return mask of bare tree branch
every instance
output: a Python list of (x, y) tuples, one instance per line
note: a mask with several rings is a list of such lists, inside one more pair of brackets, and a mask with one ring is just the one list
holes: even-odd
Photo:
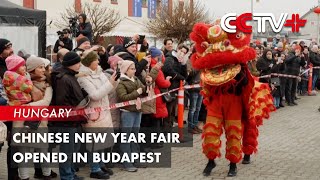
[(148, 21), (147, 26), (147, 30), (151, 33), (157, 37), (161, 39), (165, 37), (173, 38), (177, 40), (181, 43), (188, 39), (189, 39), (189, 35), (192, 31), (192, 29), (195, 23), (202, 22), (208, 23), (212, 20), (209, 17), (209, 13), (206, 7), (199, 1), (193, 2), (195, 1), (190, 1), (190, 3), (186, 3), (182, 6), (176, 3), (171, 13), (164, 9), (160, 7), (160, 9), (157, 13), (157, 17)]
[[(114, 29), (122, 20), (120, 13), (116, 10), (97, 4), (85, 3), (82, 7), (82, 13), (86, 14), (89, 20), (92, 25), (93, 35), (93, 39), (94, 43), (97, 43), (100, 36)], [(67, 7), (65, 11), (59, 15), (61, 15), (61, 18), (56, 21), (55, 26), (60, 29), (67, 28), (69, 27), (69, 19), (67, 18), (75, 17), (78, 15), (75, 10), (75, 6), (73, 5), (74, 6)]]

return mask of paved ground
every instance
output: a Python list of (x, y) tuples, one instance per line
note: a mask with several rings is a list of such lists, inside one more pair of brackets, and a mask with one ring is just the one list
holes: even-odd
[[(298, 101), (299, 106), (289, 107), (281, 109), (275, 113), (269, 121), (265, 122), (264, 126), (260, 128), (260, 142), (258, 154), (254, 155), (252, 164), (248, 165), (238, 165), (238, 176), (235, 178), (226, 178), (226, 174), (228, 170), (228, 162), (223, 158), (217, 160), (217, 166), (210, 177), (202, 177), (202, 171), (206, 163), (206, 159), (201, 152), (201, 142), (200, 135), (195, 136), (193, 148), (172, 148), (172, 168), (155, 169), (149, 168), (145, 169), (141, 169), (136, 173), (129, 173), (114, 168), (115, 174), (111, 179), (118, 180), (125, 180), (129, 179), (134, 180), (187, 180), (202, 179), (206, 180), (213, 179), (241, 179), (245, 180), (258, 179), (272, 179), (279, 180), (286, 179), (291, 180), (295, 179), (312, 180), (320, 179), (320, 113), (316, 110), (320, 103), (320, 95), (316, 97), (304, 97)], [(0, 166), (0, 179), (5, 179), (6, 175), (5, 154), (4, 150), (0, 155), (2, 163)], [(78, 175), (86, 177), (89, 175), (88, 168), (83, 168)]]

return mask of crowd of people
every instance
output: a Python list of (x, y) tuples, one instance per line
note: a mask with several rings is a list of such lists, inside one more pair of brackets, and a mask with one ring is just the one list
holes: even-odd
[[(21, 152), (46, 152), (51, 151), (49, 146), (31, 147), (27, 143), (17, 146), (10, 140), (15, 128), (28, 128), (35, 132), (44, 128), (49, 129), (59, 127), (59, 131), (71, 134), (78, 132), (97, 132), (97, 128), (110, 132), (138, 133), (141, 127), (151, 128), (156, 132), (170, 132), (176, 122), (177, 92), (171, 92), (166, 95), (141, 104), (141, 98), (162, 93), (179, 87), (181, 82), (192, 84), (200, 84), (200, 72), (192, 69), (189, 58), (194, 51), (192, 47), (181, 44), (174, 49), (174, 39), (165, 39), (163, 49), (159, 49), (155, 47), (150, 47), (146, 39), (138, 46), (139, 35), (129, 38), (125, 38), (122, 44), (110, 45), (106, 48), (98, 45), (91, 45), (91, 40), (85, 36), (78, 38), (76, 47), (70, 50), (70, 46), (66, 46), (68, 41), (57, 41), (57, 62), (52, 65), (48, 59), (28, 54), (23, 51), (17, 55), (13, 52), (13, 45), (8, 39), (0, 39), (1, 96), (0, 101), (2, 106), (68, 106), (81, 108), (106, 106), (116, 103), (133, 100), (137, 100), (136, 105), (127, 106), (122, 108), (104, 111), (83, 116), (70, 117), (62, 122), (43, 121), (39, 122), (28, 121), (22, 122), (6, 122), (9, 134), (8, 139), (7, 161), (8, 167), (8, 179), (29, 179), (29, 168), (23, 167), (13, 168), (12, 163), (12, 153), (14, 148)], [(141, 147), (137, 144), (114, 144), (112, 138), (106, 143), (92, 147), (86, 146), (88, 152), (116, 151), (120, 153), (130, 153), (142, 151), (148, 152), (164, 146), (160, 143)], [(198, 134), (202, 131), (198, 126), (199, 115), (202, 102), (202, 97), (199, 89), (192, 89), (190, 93), (190, 104), (188, 118), (189, 133)], [(89, 163), (90, 169), (90, 178), (107, 179), (114, 173), (110, 168), (102, 163)], [(82, 179), (75, 174), (76, 168), (70, 161), (59, 165), (59, 174), (61, 179)], [(57, 173), (53, 172), (48, 166), (40, 164), (35, 167), (35, 178), (51, 179), (57, 177)], [(59, 143), (59, 151), (67, 154), (71, 158), (73, 152), (79, 151), (81, 145), (72, 141), (72, 135), (69, 143)], [(144, 169), (145, 165), (138, 163), (123, 163), (123, 169), (130, 172), (136, 172), (140, 167)], [(65, 29), (63, 32), (68, 35), (69, 31)]]
[[(5, 106), (45, 106), (100, 107), (124, 101), (137, 100), (136, 104), (117, 109), (107, 110), (91, 114), (85, 117), (79, 115), (78, 121), (68, 120), (61, 122), (6, 122), (9, 132), (14, 128), (31, 128), (35, 131), (40, 128), (60, 127), (60, 131), (72, 134), (79, 132), (96, 132), (96, 128), (105, 128), (109, 132), (121, 132), (138, 134), (140, 127), (152, 128), (157, 132), (169, 132), (176, 122), (177, 92), (172, 92), (149, 102), (141, 103), (140, 98), (167, 92), (173, 89), (179, 88), (181, 81), (191, 85), (200, 83), (200, 72), (192, 68), (190, 58), (195, 51), (193, 45), (178, 44), (176, 49), (174, 39), (165, 38), (162, 49), (150, 46), (145, 38), (142, 43), (138, 44), (140, 38), (138, 34), (130, 38), (124, 38), (123, 44), (108, 45), (106, 48), (98, 45), (92, 45), (92, 37), (89, 32), (92, 25), (86, 23), (86, 15), (80, 15), (82, 25), (77, 38), (77, 45), (74, 49), (69, 38), (70, 33), (68, 29), (63, 30), (63, 37), (57, 41), (54, 49), (57, 54), (57, 62), (53, 65), (47, 59), (24, 53), (13, 54), (13, 45), (8, 39), (0, 39), (0, 74), (1, 78), (0, 89), (0, 105)], [(302, 40), (299, 44), (288, 45), (277, 36), (273, 45), (267, 47), (258, 42), (251, 45), (256, 51), (257, 57), (248, 63), (251, 74), (257, 77), (271, 75), (260, 79), (261, 82), (269, 83), (272, 90), (275, 106), (279, 108), (285, 106), (285, 101), (288, 106), (297, 105), (297, 92), (302, 95), (307, 95), (308, 73), (302, 73), (309, 68), (309, 64), (320, 67), (320, 56), (318, 46), (312, 43), (308, 48)], [(186, 106), (188, 110), (187, 124), (189, 133), (196, 134), (203, 133), (199, 125), (199, 120), (203, 119), (206, 110), (202, 104), (203, 98), (200, 93), (201, 87), (187, 91)], [(116, 145), (111, 139), (106, 143), (92, 147), (85, 146), (87, 152), (116, 151), (128, 154), (141, 151), (149, 151), (154, 148), (162, 148), (163, 144), (152, 144), (148, 147), (141, 147), (136, 143)], [(10, 142), (10, 134), (9, 134), (7, 155), (8, 179), (29, 179), (29, 169), (24, 167), (15, 168), (11, 166), (12, 162), (12, 149), (15, 145)], [(109, 166), (102, 163), (89, 163), (90, 169), (90, 177), (98, 179), (108, 179), (113, 173)], [(82, 179), (76, 175), (77, 168), (70, 162), (59, 164), (60, 178), (65, 180)], [(56, 173), (46, 166), (40, 168), (36, 165), (34, 177), (48, 180), (57, 177)], [(74, 142), (70, 136), (70, 143), (60, 143), (59, 148), (60, 152), (65, 152), (70, 158), (73, 152), (79, 151), (81, 145)], [(22, 152), (49, 152), (49, 146), (30, 147), (27, 143), (17, 148)], [(145, 165), (138, 163), (123, 163), (123, 169), (129, 172), (135, 172)], [(314, 68), (313, 73), (312, 86), (315, 95), (320, 70)], [(279, 76), (273, 74), (300, 76), (301, 78), (295, 78)]]
[[(320, 66), (319, 46), (313, 41), (308, 47), (303, 40), (299, 42), (291, 45), (287, 44), (281, 40), (279, 35), (277, 35), (273, 45), (265, 46), (259, 42), (251, 45), (255, 49), (257, 54), (256, 59), (250, 61), (248, 65), (253, 76), (260, 77), (260, 82), (269, 83), (272, 90), (272, 94), (274, 98), (275, 107), (279, 108), (287, 106), (293, 106), (298, 105), (296, 100), (300, 98), (298, 95), (304, 96), (309, 95), (316, 95), (317, 91), (319, 88), (319, 69), (316, 68)], [(310, 65), (314, 66), (312, 73), (312, 92), (308, 94), (309, 70)]]

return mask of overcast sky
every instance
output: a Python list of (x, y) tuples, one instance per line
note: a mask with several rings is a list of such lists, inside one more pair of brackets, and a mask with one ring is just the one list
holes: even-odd
[[(312, 8), (318, 4), (318, 0), (259, 0), (259, 2), (255, 2), (258, 0), (253, 0), (254, 2), (253, 8), (254, 12), (265, 13), (273, 13), (277, 17), (279, 17), (280, 13), (289, 13), (289, 15), (293, 13), (298, 13), (302, 16)], [(239, 14), (246, 12), (251, 12), (251, 0), (202, 0), (213, 14), (215, 15), (215, 18), (221, 18), (224, 14), (233, 12)]]

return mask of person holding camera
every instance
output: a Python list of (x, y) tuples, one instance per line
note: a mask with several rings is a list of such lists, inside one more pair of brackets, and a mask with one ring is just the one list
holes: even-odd
[(90, 22), (88, 20), (86, 15), (84, 14), (80, 14), (79, 17), (79, 24), (77, 34), (77, 38), (80, 38), (85, 36), (86, 37), (90, 40), (91, 44), (92, 42), (92, 26)]
[(68, 29), (63, 29), (63, 31), (59, 31), (57, 32), (59, 36), (59, 39), (56, 41), (53, 52), (56, 53), (61, 49), (64, 48), (69, 50), (70, 52), (73, 48), (73, 44), (71, 39), (69, 38), (70, 34), (70, 30)]

